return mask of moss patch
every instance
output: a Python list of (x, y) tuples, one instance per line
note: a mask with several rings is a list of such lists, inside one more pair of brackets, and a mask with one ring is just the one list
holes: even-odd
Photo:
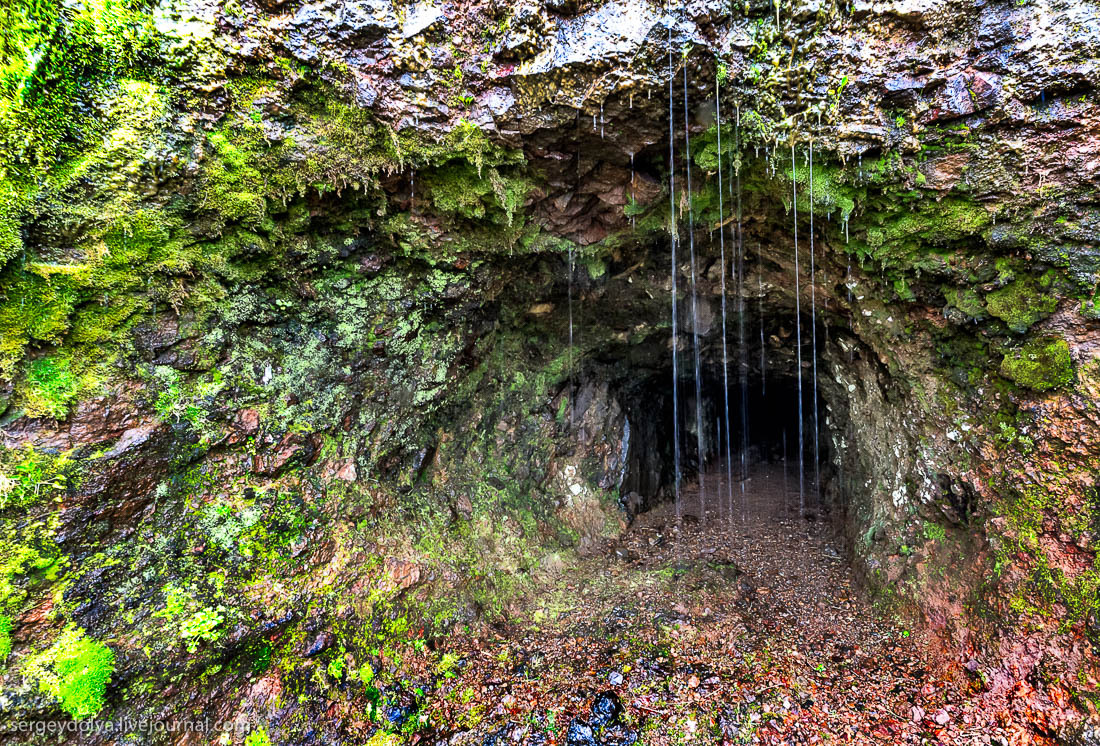
[(31, 659), (24, 668), (24, 672), (38, 679), (40, 690), (53, 696), (59, 701), (60, 707), (77, 720), (82, 720), (97, 714), (104, 708), (106, 687), (113, 672), (115, 659), (113, 651), (101, 642), (85, 636), (84, 630), (70, 625), (51, 646)]
[(1013, 332), (1026, 332), (1029, 327), (1055, 311), (1057, 303), (1055, 298), (1042, 292), (1038, 283), (1028, 278), (1013, 281), (1004, 287), (989, 293), (985, 296), (986, 308), (991, 315), (1004, 321)]
[(1044, 391), (1070, 385), (1074, 379), (1074, 367), (1068, 344), (1063, 338), (1044, 338), (1029, 342), (1021, 347), (1006, 354), (1001, 363), (1000, 370), (1001, 374), (1022, 386), (1038, 391)]

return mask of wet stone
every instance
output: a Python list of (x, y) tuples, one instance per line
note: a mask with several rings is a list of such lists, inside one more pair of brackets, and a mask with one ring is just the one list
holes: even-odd
[(384, 716), (389, 723), (399, 727), (416, 714), (418, 708), (412, 696), (401, 690), (396, 690), (386, 695), (386, 699), (381, 709)]
[(597, 727), (603, 727), (607, 725), (618, 721), (623, 712), (623, 708), (617, 694), (610, 691), (601, 693), (597, 696), (592, 706), (592, 724)]
[(567, 746), (597, 746), (597, 743), (592, 726), (588, 723), (582, 720), (577, 719), (571, 723), (567, 732), (566, 741)]
[(318, 655), (332, 645), (336, 641), (334, 636), (331, 632), (325, 631), (317, 635), (303, 653), (303, 656), (308, 658)]

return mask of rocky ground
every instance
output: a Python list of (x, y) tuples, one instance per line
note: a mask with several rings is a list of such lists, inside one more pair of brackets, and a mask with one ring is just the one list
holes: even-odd
[(421, 657), (423, 676), (436, 680), (419, 705), (386, 709), (389, 719), (416, 724), (421, 738), (454, 744), (567, 743), (571, 746), (688, 743), (939, 743), (998, 744), (1042, 743), (1050, 725), (1044, 705), (1021, 689), (1016, 700), (992, 702), (984, 695), (983, 674), (935, 655), (936, 645), (880, 613), (859, 592), (829, 521), (799, 519), (797, 477), (778, 466), (754, 470), (743, 491), (735, 484), (732, 516), (721, 475), (709, 474), (707, 521), (701, 521), (697, 485), (684, 489), (682, 526), (678, 528), (672, 504), (639, 516), (613, 551), (587, 560), (577, 572), (564, 576), (530, 611), (530, 621), (510, 627), (461, 633), (441, 645), (442, 657)]

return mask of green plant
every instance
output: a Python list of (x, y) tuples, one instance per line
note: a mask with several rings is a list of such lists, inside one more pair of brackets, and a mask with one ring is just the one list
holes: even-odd
[(34, 448), (29, 443), (21, 449), (9, 451), (0, 455), (8, 458), (0, 458), (0, 511), (9, 507), (25, 507), (39, 501), (42, 497), (54, 494), (64, 489), (68, 483), (68, 469), (72, 461), (64, 454), (52, 456)]
[(1043, 338), (1031, 341), (1019, 348), (1008, 352), (1003, 358), (1000, 368), (1000, 373), (1020, 385), (1041, 392), (1070, 385), (1074, 379), (1074, 366), (1068, 343), (1062, 338)]
[(113, 672), (115, 660), (113, 651), (102, 643), (86, 636), (84, 630), (74, 625), (69, 625), (49, 648), (33, 657), (24, 667), (24, 672), (38, 679), (40, 690), (56, 698), (62, 708), (78, 721), (100, 713), (104, 706), (106, 687)]
[(344, 677), (345, 660), (342, 654), (331, 660), (327, 666), (327, 672), (333, 679), (340, 680)]
[(271, 746), (272, 743), (266, 730), (263, 726), (259, 726), (250, 732), (244, 741), (244, 746)]
[(453, 671), (460, 658), (452, 653), (444, 653), (437, 667), (437, 671), (445, 678), (454, 678), (455, 675)]
[(202, 641), (215, 642), (220, 636), (217, 630), (224, 620), (223, 612), (225, 607), (218, 606), (216, 609), (206, 608), (201, 609), (183, 620), (179, 626), (179, 632), (185, 643), (188, 652), (194, 653)]
[(168, 585), (165, 589), (165, 608), (153, 615), (177, 624), (176, 631), (177, 635), (183, 642), (188, 652), (195, 653), (202, 642), (216, 642), (220, 636), (218, 629), (225, 620), (224, 613), (226, 609), (220, 605), (215, 608), (201, 606), (189, 593), (174, 585)]
[(829, 89), (828, 94), (831, 100), (831, 109), (836, 110), (839, 106), (841, 96), (849, 81), (848, 76), (844, 75), (838, 85), (834, 88)]
[(11, 651), (12, 646), (11, 637), (11, 633), (13, 625), (10, 617), (0, 614), (0, 664), (4, 663)]
[(70, 403), (77, 395), (79, 390), (79, 381), (72, 371), (68, 359), (57, 357), (44, 357), (33, 361), (28, 365), (26, 375), (26, 412), (30, 415), (46, 415), (59, 420), (67, 416)]
[(935, 523), (926, 521), (923, 525), (923, 533), (926, 540), (933, 541), (942, 541), (946, 536), (946, 530), (942, 525)]
[(256, 649), (252, 658), (251, 668), (254, 674), (261, 674), (269, 668), (271, 663), (273, 648), (270, 643), (265, 642)]

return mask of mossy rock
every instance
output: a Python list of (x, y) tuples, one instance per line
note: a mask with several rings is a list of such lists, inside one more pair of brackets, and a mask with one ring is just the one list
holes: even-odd
[(944, 287), (943, 292), (948, 304), (956, 308), (971, 318), (980, 319), (988, 318), (988, 314), (980, 296), (972, 288), (966, 287), (959, 288), (951, 287)]
[(1054, 297), (1043, 293), (1035, 283), (1026, 279), (1014, 281), (1003, 287), (985, 295), (986, 308), (991, 315), (1005, 322), (1012, 331), (1024, 333), (1034, 324), (1052, 313), (1056, 309), (1057, 301)]
[(1000, 367), (1001, 374), (1020, 385), (1036, 391), (1045, 391), (1070, 385), (1074, 379), (1074, 367), (1068, 344), (1063, 338), (1043, 338), (1031, 341), (1005, 355)]
[(1100, 292), (1099, 292), (1082, 301), (1080, 311), (1081, 315), (1089, 319), (1100, 320)]

